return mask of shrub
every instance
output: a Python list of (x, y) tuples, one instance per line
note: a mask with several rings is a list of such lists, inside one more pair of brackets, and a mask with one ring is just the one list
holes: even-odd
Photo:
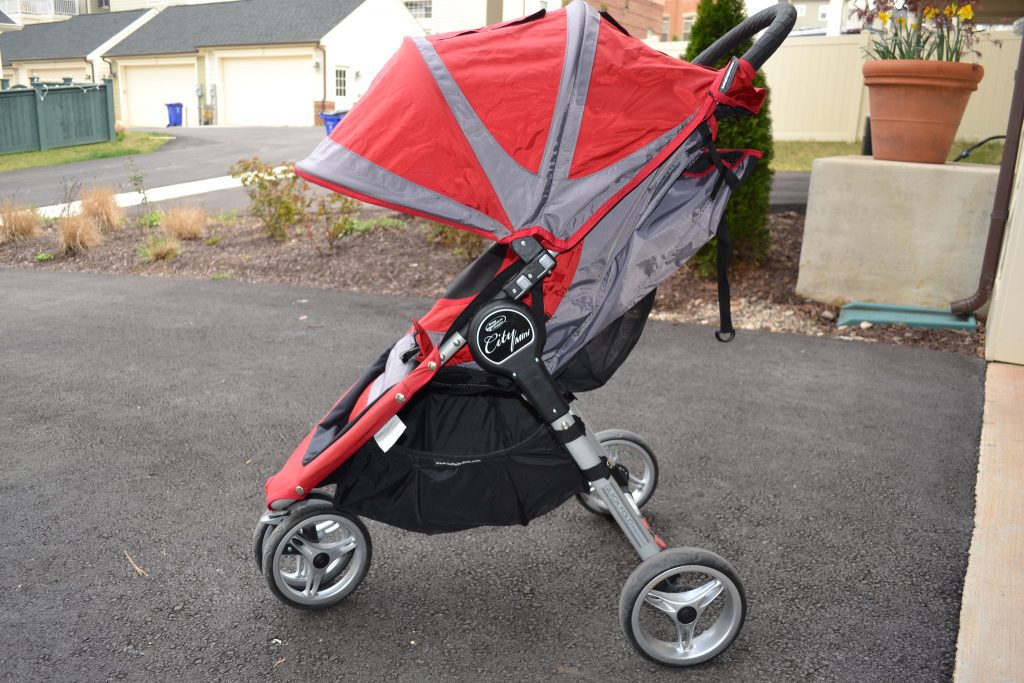
[(138, 259), (141, 263), (148, 264), (162, 260), (170, 260), (177, 257), (180, 244), (177, 239), (171, 236), (158, 234), (154, 233), (149, 235), (146, 241), (136, 246), (136, 251)]
[(181, 240), (190, 240), (202, 238), (208, 221), (208, 213), (200, 207), (173, 207), (164, 214), (162, 225), (164, 233), (168, 236)]
[(316, 209), (309, 220), (314, 223), (322, 224), (324, 236), (329, 246), (333, 247), (338, 240), (351, 235), (365, 233), (374, 228), (371, 223), (359, 220), (355, 217), (358, 211), (358, 203), (350, 198), (336, 193), (319, 195), (315, 201)]
[(159, 227), (162, 221), (162, 216), (161, 212), (153, 210), (155, 211), (149, 211), (139, 216), (137, 223), (139, 227), (145, 230), (151, 230)]
[(293, 173), (291, 164), (282, 164), (280, 168), (275, 168), (256, 157), (240, 161), (229, 168), (231, 176), (240, 179), (250, 199), (251, 214), (259, 220), (270, 237), (280, 241), (286, 240), (289, 235), (289, 229), (303, 221), (311, 204), (305, 182)]
[(124, 212), (115, 199), (115, 192), (113, 188), (106, 186), (96, 186), (82, 191), (81, 198), (82, 212), (103, 232), (110, 232), (122, 227)]
[[(754, 171), (733, 194), (725, 212), (735, 259), (757, 264), (764, 259), (772, 242), (768, 224), (769, 197), (773, 173), (770, 167), (773, 156), (773, 145), (769, 102), (767, 98), (758, 116), (724, 120), (720, 123), (717, 144), (721, 148), (749, 148), (761, 150), (764, 154)], [(743, 0), (700, 0), (685, 58), (691, 60), (746, 17)], [(713, 245), (706, 245), (694, 259), (702, 274), (709, 275), (715, 271), (716, 257)], [(736, 48), (733, 54), (740, 57), (750, 46), (752, 41), (746, 41)], [(754, 83), (759, 87), (766, 88), (764, 75), (759, 72)], [(714, 67), (724, 66), (723, 62)]]
[(102, 235), (90, 217), (84, 214), (77, 214), (61, 217), (57, 222), (59, 249), (61, 254), (81, 253), (102, 243)]
[(458, 256), (464, 256), (470, 258), (475, 258), (483, 252), (485, 247), (484, 238), (475, 233), (438, 223), (431, 223), (428, 227), (428, 238), (432, 241), (442, 245)]
[(34, 260), (39, 263), (42, 263), (50, 261), (54, 259), (56, 255), (54, 253), (46, 251), (39, 251), (34, 256)]
[(0, 243), (10, 240), (15, 241), (34, 238), (39, 234), (40, 219), (37, 213), (29, 207), (17, 205), (8, 199), (0, 204)]

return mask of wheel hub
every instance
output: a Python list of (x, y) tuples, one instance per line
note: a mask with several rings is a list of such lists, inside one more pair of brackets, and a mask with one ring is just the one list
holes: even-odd
[(678, 621), (683, 624), (691, 624), (697, 617), (697, 612), (695, 608), (691, 606), (687, 606), (680, 609), (676, 615)]
[(330, 562), (330, 556), (326, 553), (319, 553), (313, 558), (312, 562), (313, 566), (317, 569), (324, 569)]

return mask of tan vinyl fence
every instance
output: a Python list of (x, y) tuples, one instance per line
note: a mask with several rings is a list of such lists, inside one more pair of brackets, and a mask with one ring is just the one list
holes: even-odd
[[(832, 37), (796, 37), (788, 39), (764, 67), (771, 91), (771, 110), (775, 138), (782, 140), (822, 140), (853, 141), (862, 138), (865, 117), (869, 114), (868, 97), (862, 79), (863, 49), (868, 40), (867, 34)], [(990, 33), (976, 45), (982, 56), (977, 60), (985, 69), (985, 75), (977, 91), (972, 96), (958, 133), (959, 138), (979, 138), (1005, 133), (1017, 59), (1021, 38), (1007, 31)], [(998, 48), (990, 39), (1002, 42)]]

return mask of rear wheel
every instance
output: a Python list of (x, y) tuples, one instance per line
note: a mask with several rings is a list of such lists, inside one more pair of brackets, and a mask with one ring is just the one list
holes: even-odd
[(727, 649), (738, 635), (745, 619), (746, 599), (742, 583), (731, 565), (717, 554), (698, 548), (673, 548), (661, 552), (640, 563), (627, 580), (620, 595), (619, 610), (620, 624), (630, 644), (646, 657), (662, 665), (676, 667), (692, 666), (711, 659)]
[(357, 517), (338, 511), (330, 505), (326, 507), (318, 499), (296, 505), (285, 521), (278, 525), (268, 538), (263, 549), (263, 574), (271, 590), (278, 599), (292, 607), (310, 610), (326, 609), (338, 603), (353, 592), (366, 575), (372, 556), (372, 546), (368, 530)]
[[(658, 480), (658, 464), (652, 449), (636, 434), (625, 430), (604, 430), (595, 435), (605, 449), (612, 467), (623, 467), (627, 482), (623, 489), (633, 500), (639, 509), (643, 507), (654, 493)], [(611, 516), (604, 502), (591, 489), (586, 492), (577, 494), (577, 499), (583, 507), (593, 513), (605, 516)]]

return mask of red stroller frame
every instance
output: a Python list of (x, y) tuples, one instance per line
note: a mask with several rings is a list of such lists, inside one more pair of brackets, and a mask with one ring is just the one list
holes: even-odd
[[(753, 74), (778, 47), (796, 22), (792, 5), (777, 4), (744, 21), (689, 64), (658, 54), (628, 36), (613, 20), (578, 0), (567, 8), (476, 31), (406, 41), (360, 102), (297, 171), (303, 177), (348, 195), (481, 233), (497, 242), (456, 280), (447, 295), (354, 384), (266, 483), (267, 509), (254, 534), (254, 556), (275, 596), (295, 608), (324, 609), (344, 600), (365, 577), (373, 553), (369, 534), (359, 515), (427, 534), (488, 525), (524, 524), (574, 496), (590, 511), (613, 518), (642, 560), (627, 580), (619, 600), (620, 623), (632, 646), (663, 666), (688, 666), (711, 659), (730, 646), (742, 627), (747, 605), (742, 583), (728, 561), (698, 548), (667, 548), (639, 512), (657, 485), (657, 460), (642, 438), (620, 429), (595, 433), (584, 421), (571, 393), (601, 387), (629, 354), (642, 332), (657, 285), (718, 231), (729, 191), (751, 170), (759, 153), (715, 149), (716, 117), (756, 114), (765, 94), (752, 86)], [(486, 89), (495, 54), (535, 77), (523, 84), (539, 114), (529, 121), (516, 101)], [(607, 110), (614, 94), (627, 90), (642, 100), (654, 84), (667, 86), (632, 119)], [(768, 28), (750, 50), (718, 72), (698, 65), (717, 63), (745, 40)], [(431, 138), (398, 148), (411, 126), (430, 127)], [(436, 177), (447, 172), (454, 181), (443, 186)], [(333, 496), (315, 489), (333, 485)], [(531, 61), (514, 59), (520, 49)]]

